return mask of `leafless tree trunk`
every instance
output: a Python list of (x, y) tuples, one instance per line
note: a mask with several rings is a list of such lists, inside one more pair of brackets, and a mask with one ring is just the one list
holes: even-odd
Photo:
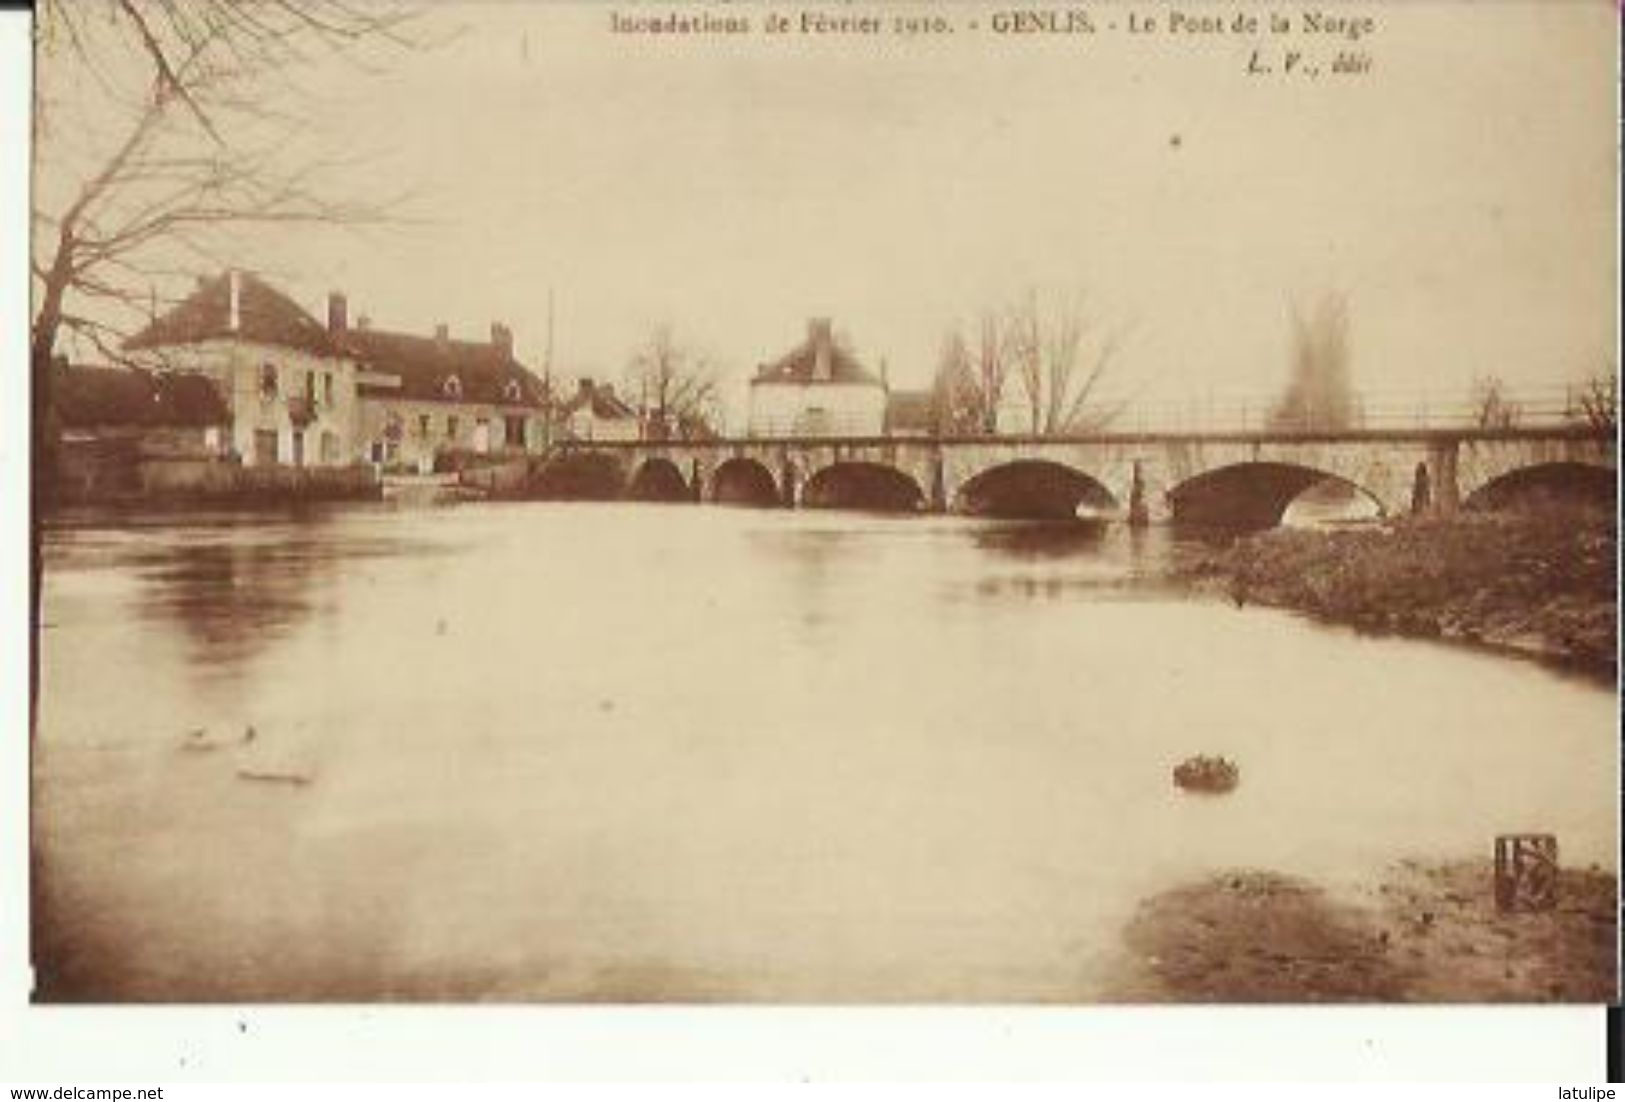
[(677, 341), (670, 327), (663, 325), (653, 329), (644, 343), (633, 355), (626, 370), (626, 389), (636, 402), (640, 423), (646, 436), (660, 440), (671, 436), (689, 437), (709, 435), (715, 432), (718, 418), (718, 389), (714, 374), (703, 358)]
[(1327, 294), (1320, 300), (1312, 314), (1307, 315), (1294, 304), (1291, 311), (1292, 335), (1291, 373), (1286, 391), (1269, 417), (1271, 428), (1302, 431), (1346, 428), (1352, 424), (1355, 406), (1351, 378), (1348, 301), (1342, 294)]
[(1477, 427), (1489, 429), (1502, 429), (1514, 427), (1521, 418), (1522, 411), (1519, 405), (1508, 398), (1504, 382), (1497, 376), (1486, 376), (1475, 381), (1472, 396), (1474, 422)]
[(952, 328), (945, 336), (933, 385), (933, 427), (939, 433), (966, 435), (996, 432), (998, 405), (1006, 384), (1007, 360), (1002, 331), (995, 315), (987, 314), (980, 319), (977, 341), (974, 350), (959, 327)]
[(1006, 325), (1006, 343), (1027, 408), (1030, 432), (1038, 436), (1098, 431), (1110, 424), (1121, 411), (1121, 406), (1099, 403), (1099, 389), (1119, 351), (1121, 340), (1117, 334), (1096, 335), (1079, 309), (1069, 305), (1046, 316), (1040, 309), (1036, 294), (1030, 294), (1026, 302), (1011, 313)]
[[(57, 445), (53, 403), (53, 366), (63, 332), (75, 333), (111, 362), (125, 362), (121, 342), (152, 310), (154, 279), (175, 278), (177, 265), (212, 258), (211, 245), (234, 226), (353, 224), (381, 220), (389, 204), (342, 201), (323, 189), (319, 164), (291, 152), (302, 120), (297, 112), (278, 108), (297, 102), (290, 75), (317, 56), (344, 55), (361, 62), (374, 43), (408, 47), (413, 10), (332, 0), (43, 0), (36, 24), (35, 183), (31, 222), (34, 304), (30, 337), (32, 396), (32, 622), (37, 629), (40, 568), (37, 523), (54, 479)], [(37, 667), (31, 669), (31, 703), (37, 700)]]
[(983, 432), (994, 433), (998, 428), (997, 419), (998, 409), (1007, 385), (1009, 366), (1005, 344), (997, 315), (988, 310), (980, 318), (976, 365), (976, 393), (981, 415)]
[(1617, 430), (1618, 410), (1618, 379), (1616, 370), (1611, 367), (1589, 379), (1583, 386), (1578, 397), (1580, 415), (1591, 428), (1611, 432)]
[(931, 428), (936, 435), (968, 435), (984, 431), (985, 419), (976, 375), (969, 350), (962, 333), (957, 328), (949, 331), (944, 340), (933, 382), (931, 398)]

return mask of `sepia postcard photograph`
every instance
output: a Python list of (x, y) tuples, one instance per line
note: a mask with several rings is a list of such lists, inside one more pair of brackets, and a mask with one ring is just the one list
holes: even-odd
[(1605, 1004), (1619, 1001), (1617, 588), (1618, 6), (1606, 0), (1181, 2), (41, 0), (34, 11), (29, 232), (30, 555), (27, 836), (27, 943), (34, 1004), (625, 1004), (872, 1005)]

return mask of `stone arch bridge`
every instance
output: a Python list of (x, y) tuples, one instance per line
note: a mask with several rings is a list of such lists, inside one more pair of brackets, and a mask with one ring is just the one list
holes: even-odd
[(1610, 492), (1617, 466), (1615, 433), (1580, 425), (1523, 428), (1378, 430), (1316, 433), (1131, 433), (1065, 437), (948, 437), (746, 438), (709, 441), (582, 441), (557, 444), (554, 460), (591, 455), (613, 472), (615, 496), (783, 506), (854, 506), (1037, 517), (1072, 515), (1081, 507), (1136, 522), (1167, 518), (1263, 525), (1277, 523), (1288, 504), (1308, 487), (1331, 478), (1361, 491), (1385, 516), (1418, 510), (1444, 513), (1518, 481)]

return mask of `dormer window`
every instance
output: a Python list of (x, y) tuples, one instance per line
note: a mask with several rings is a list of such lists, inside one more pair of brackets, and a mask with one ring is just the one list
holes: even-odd
[(513, 402), (520, 402), (523, 398), (523, 392), (519, 380), (515, 379), (509, 379), (504, 387), (504, 394), (507, 400)]
[(463, 393), (462, 385), (459, 376), (453, 375), (446, 378), (443, 384), (443, 392), (446, 397), (455, 400), (461, 400)]

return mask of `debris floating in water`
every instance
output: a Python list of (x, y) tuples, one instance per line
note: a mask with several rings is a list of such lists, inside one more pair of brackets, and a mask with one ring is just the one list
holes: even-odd
[(291, 744), (283, 736), (269, 741), (261, 737), (255, 725), (249, 724), (244, 729), (237, 759), (236, 774), (240, 780), (306, 785), (314, 779), (315, 768), (307, 753), (302, 753), (297, 741)]
[(1239, 769), (1234, 763), (1221, 756), (1197, 755), (1177, 765), (1173, 771), (1173, 780), (1176, 786), (1187, 791), (1211, 793), (1225, 793), (1234, 789), (1239, 782)]

